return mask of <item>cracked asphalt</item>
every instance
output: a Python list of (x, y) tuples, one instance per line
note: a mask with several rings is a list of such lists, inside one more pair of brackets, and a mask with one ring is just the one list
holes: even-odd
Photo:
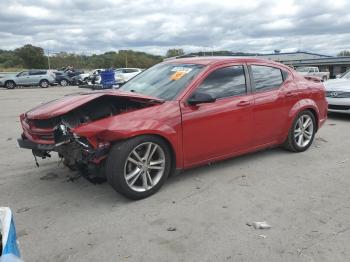
[[(330, 115), (323, 128), (319, 131), (311, 148), (303, 153), (291, 153), (278, 148), (263, 151), (239, 157), (211, 165), (189, 170), (170, 178), (160, 191), (151, 197), (140, 201), (129, 201), (113, 191), (107, 183), (94, 185), (82, 178), (73, 182), (69, 181), (69, 177), (78, 175), (59, 164), (57, 157), (39, 161), (40, 167), (35, 166), (31, 152), (16, 147), (16, 139), (20, 134), (19, 114), (41, 103), (81, 90), (75, 87), (55, 87), (46, 89), (22, 89), (10, 90), (0, 89), (0, 139), (1, 143), (0, 160), (0, 206), (9, 206), (14, 213), (22, 255), (25, 261), (317, 261), (350, 261), (350, 115)], [(246, 224), (255, 221), (267, 221), (273, 228), (266, 230), (258, 230)]]

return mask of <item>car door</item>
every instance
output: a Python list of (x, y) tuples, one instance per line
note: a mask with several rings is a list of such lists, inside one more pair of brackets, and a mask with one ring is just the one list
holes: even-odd
[[(182, 115), (183, 137), (184, 165), (189, 166), (205, 162), (212, 159), (225, 157), (236, 152), (244, 150), (251, 146), (252, 122), (252, 117), (251, 113), (253, 104), (253, 98), (250, 90), (249, 77), (246, 66), (241, 64), (231, 64), (218, 68), (212, 69), (207, 73), (205, 78), (185, 100), (180, 103)], [(190, 98), (199, 93), (206, 93), (216, 98), (216, 101), (211, 103), (205, 103), (194, 106), (188, 104), (186, 99)]]
[(29, 80), (29, 73), (28, 71), (24, 71), (20, 73), (16, 76), (15, 81), (17, 85), (26, 85)]
[(252, 84), (254, 100), (253, 117), (254, 115), (254, 128), (256, 131), (254, 135), (254, 146), (260, 146), (265, 144), (274, 143), (280, 139), (285, 133), (285, 129), (289, 119), (289, 113), (293, 105), (298, 102), (298, 89), (293, 80), (293, 77), (290, 71), (286, 69), (282, 69), (272, 65), (256, 64), (251, 64), (249, 68)]

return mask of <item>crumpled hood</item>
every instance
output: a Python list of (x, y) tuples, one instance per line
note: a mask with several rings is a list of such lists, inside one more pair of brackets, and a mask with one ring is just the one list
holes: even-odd
[(163, 103), (163, 100), (157, 98), (146, 96), (140, 94), (128, 92), (124, 92), (116, 90), (109, 90), (107, 91), (95, 91), (91, 92), (79, 93), (68, 95), (62, 98), (51, 101), (47, 103), (42, 104), (26, 112), (26, 117), (30, 119), (45, 119), (54, 117), (62, 115), (91, 101), (104, 96), (115, 96), (120, 97), (129, 98), (134, 101), (141, 101), (153, 104)]
[(324, 84), (327, 92), (328, 91), (346, 91), (346, 92), (350, 91), (350, 79), (334, 79), (324, 82)]

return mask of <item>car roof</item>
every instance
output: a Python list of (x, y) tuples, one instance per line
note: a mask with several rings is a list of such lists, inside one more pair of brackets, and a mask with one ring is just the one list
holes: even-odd
[(170, 59), (163, 62), (166, 63), (185, 63), (194, 64), (209, 65), (218, 63), (222, 63), (239, 62), (243, 63), (247, 62), (252, 63), (256, 62), (257, 63), (264, 63), (273, 64), (281, 66), (282, 64), (273, 61), (265, 58), (249, 57), (242, 57), (222, 56), (207, 56), (203, 57), (192, 57), (180, 58)]

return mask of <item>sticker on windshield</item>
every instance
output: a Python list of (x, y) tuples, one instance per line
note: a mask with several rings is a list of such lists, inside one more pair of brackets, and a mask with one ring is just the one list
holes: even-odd
[(172, 72), (176, 72), (181, 71), (186, 72), (186, 74), (190, 72), (191, 70), (192, 72), (192, 68), (184, 67), (183, 67), (177, 66), (179, 67), (175, 67), (171, 69)]
[(169, 79), (174, 80), (178, 80), (182, 78), (183, 76), (187, 74), (187, 72), (185, 71), (177, 71), (169, 77), (171, 78)]
[(174, 72), (170, 77), (171, 80), (177, 80), (181, 79), (184, 75), (188, 74), (192, 69), (193, 68), (183, 67), (175, 67), (170, 71)]

